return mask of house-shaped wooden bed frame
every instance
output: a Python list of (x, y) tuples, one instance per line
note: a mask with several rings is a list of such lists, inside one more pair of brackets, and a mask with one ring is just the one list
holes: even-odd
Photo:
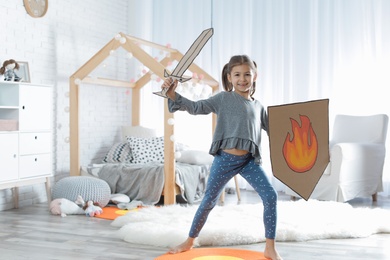
[[(163, 80), (164, 76), (164, 70), (169, 63), (173, 61), (178, 61), (184, 56), (178, 50), (147, 41), (121, 33), (120, 33), (110, 41), (88, 61), (75, 72), (70, 78), (70, 175), (75, 176), (80, 175), (79, 124), (79, 88), (83, 83), (119, 87), (132, 88), (132, 125), (136, 126), (140, 125), (140, 89), (151, 81), (152, 72)], [(150, 72), (144, 75), (134, 82), (130, 82), (113, 79), (99, 78), (92, 78), (87, 76), (108, 57), (111, 51), (119, 48), (123, 48), (150, 70)], [(174, 204), (176, 196), (175, 191), (175, 166), (174, 143), (170, 140), (170, 136), (174, 134), (174, 126), (167, 123), (169, 118), (174, 118), (174, 114), (168, 112), (167, 103), (165, 101), (164, 110), (164, 156), (165, 160), (164, 167), (164, 205)], [(218, 91), (218, 82), (194, 63), (187, 70), (198, 75), (203, 75), (202, 81), (207, 85), (211, 87), (213, 93)], [(146, 46), (170, 53), (160, 61), (156, 60), (140, 47), (142, 45)], [(211, 135), (215, 127), (216, 117), (214, 114), (212, 120), (212, 125), (210, 129)]]

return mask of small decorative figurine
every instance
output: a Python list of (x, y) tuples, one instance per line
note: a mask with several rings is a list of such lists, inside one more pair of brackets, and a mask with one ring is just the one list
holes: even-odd
[(4, 75), (4, 81), (14, 81), (19, 82), (23, 80), (23, 78), (19, 77), (14, 71), (19, 69), (19, 65), (15, 60), (11, 59), (9, 60), (4, 61), (3, 65), (0, 69), (0, 75)]

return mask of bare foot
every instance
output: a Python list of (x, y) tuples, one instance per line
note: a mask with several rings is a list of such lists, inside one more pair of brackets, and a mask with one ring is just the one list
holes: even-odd
[(266, 243), (264, 252), (264, 256), (268, 259), (277, 260), (283, 260), (282, 258), (277, 251), (275, 247), (275, 241), (272, 239), (266, 239)]
[(281, 256), (279, 254), (275, 249), (268, 249), (266, 248), (264, 252), (264, 256), (268, 259), (277, 260), (283, 260)]
[(193, 247), (194, 242), (195, 238), (188, 237), (186, 241), (179, 245), (169, 250), (168, 253), (173, 254), (174, 254), (187, 251), (192, 249)]

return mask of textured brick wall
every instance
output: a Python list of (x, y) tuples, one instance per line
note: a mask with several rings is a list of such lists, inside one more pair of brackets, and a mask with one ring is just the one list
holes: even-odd
[[(1, 40), (0, 63), (11, 58), (20, 61), (27, 61), (29, 64), (32, 83), (52, 85), (54, 94), (53, 129), (54, 136), (53, 141), (54, 160), (53, 169), (56, 179), (69, 173), (69, 77), (119, 32), (128, 33), (129, 29), (128, 20), (129, 2), (125, 0), (85, 0), (49, 1), (49, 10), (44, 18), (32, 18), (25, 11), (22, 0), (18, 1), (0, 1), (0, 19), (2, 26)], [(130, 121), (131, 110), (129, 96), (124, 88), (95, 87), (83, 86), (81, 93), (81, 122), (87, 122), (81, 125), (82, 129), (81, 143), (82, 151), (82, 163), (88, 163), (100, 160), (105, 150), (118, 137), (118, 126)], [(19, 188), (20, 207), (46, 201), (46, 196), (44, 184)], [(126, 71), (123, 61), (113, 55), (98, 77), (113, 76), (123, 78)], [(0, 191), (0, 210), (12, 208), (12, 193), (9, 189)]]

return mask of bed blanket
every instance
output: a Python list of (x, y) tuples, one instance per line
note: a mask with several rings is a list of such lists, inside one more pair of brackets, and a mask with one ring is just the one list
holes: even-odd
[[(131, 200), (136, 200), (141, 201), (147, 205), (155, 205), (160, 199), (164, 185), (164, 165), (160, 163), (154, 163), (140, 164), (107, 164), (102, 167), (97, 174), (99, 178), (105, 180), (109, 185), (112, 193), (120, 193), (128, 195)], [(183, 197), (191, 204), (200, 200), (203, 196), (206, 184), (207, 174), (208, 170), (206, 166), (199, 166), (180, 163), (176, 163), (176, 184), (180, 187)]]
[(176, 163), (176, 167), (175, 182), (180, 188), (183, 198), (186, 199), (189, 204), (192, 204), (198, 202), (203, 198), (206, 187), (206, 184), (209, 170), (209, 166), (204, 165), (200, 166), (201, 165), (194, 165), (182, 163)]

